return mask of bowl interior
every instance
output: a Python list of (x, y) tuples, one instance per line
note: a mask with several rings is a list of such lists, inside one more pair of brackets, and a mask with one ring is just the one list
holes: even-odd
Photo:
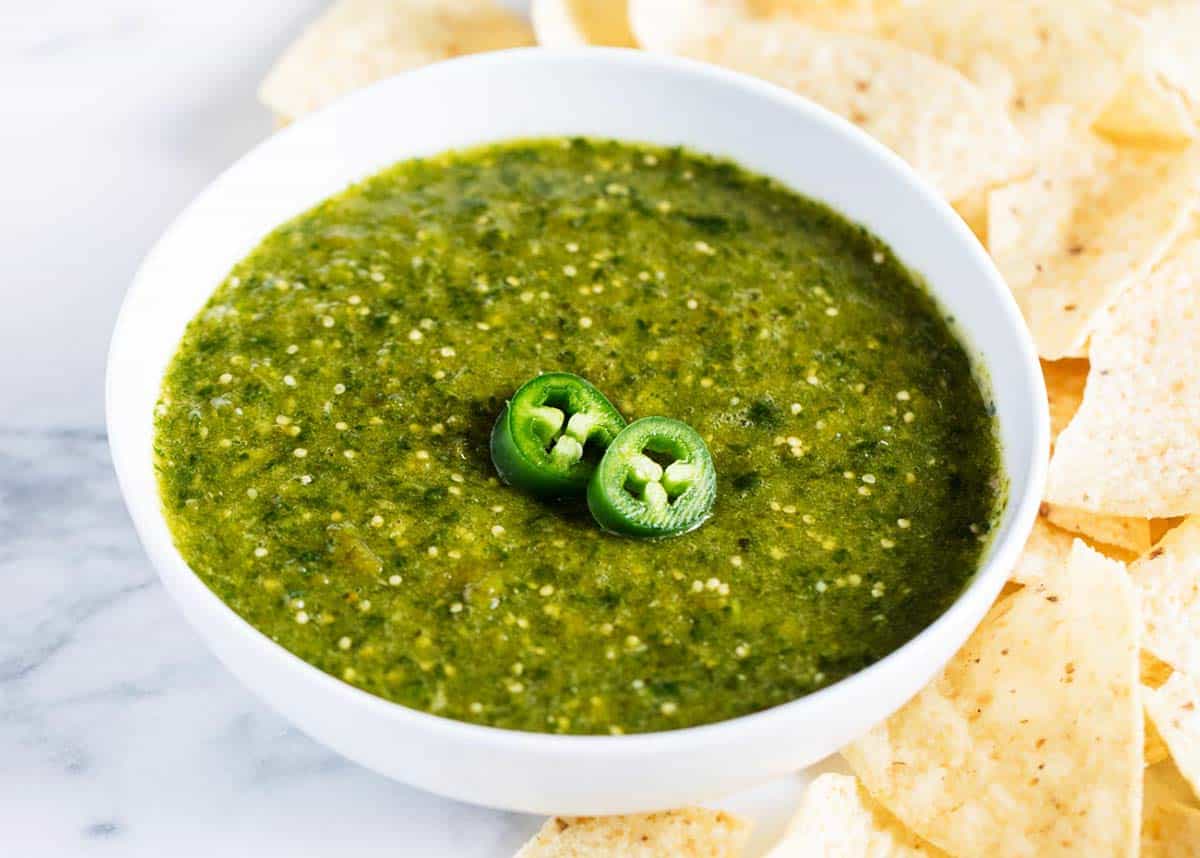
[[(673, 145), (728, 158), (827, 204), (880, 236), (926, 283), (956, 323), (988, 379), (997, 410), (1010, 498), (984, 565), (967, 591), (983, 588), (970, 606), (954, 605), (955, 640), (923, 652), (910, 695), (956, 648), (998, 591), (1033, 521), (1041, 490), (1048, 433), (1041, 373), (1016, 305), (978, 242), (956, 215), (898, 159), (849, 124), (783, 90), (712, 67), (630, 51), (608, 50), (557, 52), (535, 49), (469, 57), (403, 75), (362, 91), (272, 137), (232, 167), (183, 213), (148, 257), (127, 296), (111, 346), (107, 391), (109, 436), (122, 488), (144, 545), (176, 598), (203, 606), (187, 612), (198, 625), (222, 615), (223, 633), (246, 635), (245, 647), (279, 650), (226, 609), (190, 571), (174, 547), (160, 509), (152, 461), (153, 411), (163, 374), (187, 323), (234, 264), (274, 227), (349, 184), (399, 160), (492, 141), (539, 136), (582, 135)], [(350, 700), (368, 697), (302, 664), (308, 682), (329, 682)], [(897, 690), (872, 718), (882, 717), (904, 699)], [(440, 721), (381, 701), (373, 701), (408, 716)], [(866, 681), (886, 660), (851, 679)], [(454, 729), (507, 733), (454, 723)], [(838, 693), (841, 683), (811, 697)], [(556, 738), (522, 733), (533, 741)], [(888, 659), (902, 658), (910, 643)], [(608, 743), (638, 739), (593, 739)]]

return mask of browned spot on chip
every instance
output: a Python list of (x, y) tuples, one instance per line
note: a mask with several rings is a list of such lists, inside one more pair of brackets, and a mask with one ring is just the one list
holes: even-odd
[[(1065, 566), (1048, 571), (1043, 580), (998, 602), (974, 635), (938, 678), (888, 720), (842, 752), (871, 794), (918, 834), (953, 855), (1019, 855), (1059, 858), (1080, 854), (1127, 856), (1136, 854), (1138, 800), (1142, 774), (1142, 714), (1137, 691), (1136, 602), (1124, 568), (1077, 541)], [(1012, 689), (1002, 705), (979, 710), (963, 693), (987, 687)], [(1046, 668), (1055, 664), (1069, 666), (1071, 682), (1060, 681), (1062, 674)]]

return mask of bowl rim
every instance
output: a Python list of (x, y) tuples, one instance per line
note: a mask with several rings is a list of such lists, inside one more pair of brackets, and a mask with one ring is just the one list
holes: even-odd
[[(1037, 401), (1032, 402), (1033, 434), (1023, 495), (1007, 497), (1000, 518), (1009, 520), (1003, 540), (996, 536), (988, 558), (979, 566), (951, 604), (936, 619), (895, 650), (853, 674), (809, 694), (752, 713), (689, 727), (618, 735), (541, 733), (465, 722), (405, 706), (351, 685), (296, 656), (245, 620), (205, 585), (170, 541), (170, 548), (186, 572), (178, 582), (222, 617), (222, 623), (282, 669), (301, 674), (324, 695), (336, 697), (347, 706), (364, 707), (397, 723), (477, 745), (532, 751), (592, 755), (692, 751), (737, 740), (737, 735), (783, 722), (796, 722), (830, 704), (833, 697), (851, 699), (939, 632), (966, 623), (972, 633), (979, 624), (970, 620), (971, 602), (986, 597), (988, 606), (995, 600), (1015, 563), (1037, 516), (1048, 464), (1049, 414), (1038, 356), (1016, 300), (977, 238), (943, 198), (900, 157), (847, 120), (792, 91), (757, 78), (704, 62), (628, 48), (591, 47), (563, 48), (524, 47), (463, 56), (411, 70), (357, 90), (260, 141), (212, 179), (171, 222), (144, 257), (123, 298), (108, 349), (105, 382), (106, 426), (110, 451), (124, 501), (155, 572), (178, 603), (183, 597), (167, 579), (175, 573), (150, 547), (146, 538), (149, 517), (167, 528), (157, 485), (135, 480), (130, 460), (139, 453), (128, 444), (114, 400), (121, 380), (115, 363), (129, 336), (131, 308), (137, 297), (155, 287), (146, 270), (196, 208), (219, 191), (226, 177), (263, 148), (374, 97), (374, 93), (399, 76), (412, 81), (435, 79), (449, 67), (486, 73), (489, 68), (505, 64), (571, 62), (636, 66), (647, 74), (675, 72), (696, 78), (697, 85), (724, 84), (773, 103), (782, 110), (799, 111), (851, 140), (848, 157), (875, 157), (896, 173), (923, 202), (938, 212), (949, 237), (966, 246), (1004, 310), (1003, 324), (1013, 329), (1021, 353), (1013, 355)], [(985, 372), (991, 368), (965, 338), (972, 361)]]

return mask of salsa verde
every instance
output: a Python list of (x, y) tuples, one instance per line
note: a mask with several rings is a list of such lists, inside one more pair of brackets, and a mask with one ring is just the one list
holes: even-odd
[[(279, 226), (236, 266), (189, 326), (166, 375), (156, 417), (156, 453), (162, 500), (177, 546), (196, 574), (242, 618), (308, 663), (383, 698), (450, 718), (529, 731), (608, 734), (663, 730), (723, 720), (798, 698), (864, 668), (902, 645), (944, 612), (976, 570), (1005, 493), (991, 404), (951, 323), (885, 244), (824, 206), (727, 162), (673, 149), (582, 139), (552, 139), (496, 145), (397, 164)], [(489, 456), (489, 434), (506, 401), (523, 381), (548, 370), (577, 373), (605, 392), (627, 421), (655, 414), (682, 420), (702, 434), (716, 467), (719, 491), (709, 521), (691, 534), (664, 541), (625, 539), (596, 528), (583, 501), (546, 501), (500, 483)]]

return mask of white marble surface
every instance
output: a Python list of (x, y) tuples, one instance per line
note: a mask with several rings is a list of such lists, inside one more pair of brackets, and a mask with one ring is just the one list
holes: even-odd
[[(65, 0), (0, 1), (0, 292), (6, 312), (0, 314), (0, 579), (5, 597), (0, 603), (0, 854), (25, 858), (111, 856), (508, 856), (540, 820), (458, 805), (388, 781), (337, 757), (293, 729), (236, 683), (206, 651), (170, 603), (137, 544), (112, 475), (103, 429), (102, 384), (105, 348), (120, 299), (141, 257), (175, 213), (212, 177), (270, 131), (270, 119), (254, 100), (254, 87), (276, 52), (323, 3), (317, 0)], [(789, 778), (721, 804), (759, 817), (758, 849), (769, 842), (799, 789), (801, 778)]]

